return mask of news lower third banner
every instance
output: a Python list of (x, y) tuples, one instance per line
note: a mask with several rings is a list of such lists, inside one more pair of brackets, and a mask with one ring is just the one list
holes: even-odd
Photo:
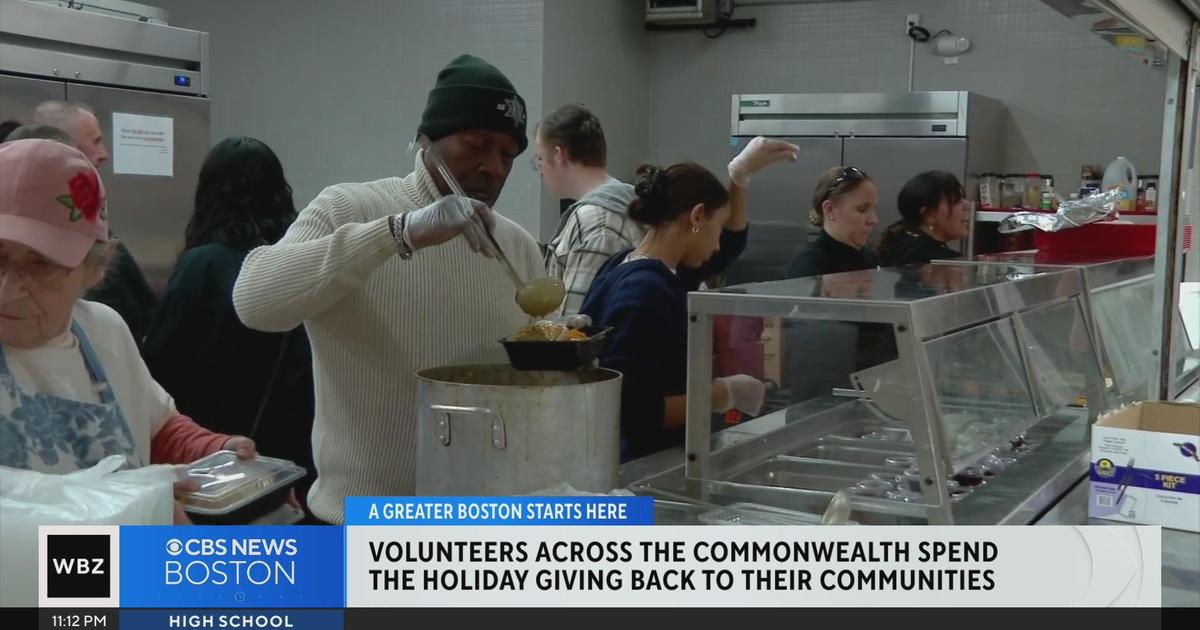
[(121, 628), (255, 627), (340, 628), (345, 608), (680, 607), (984, 607), (1159, 606), (1161, 602), (1161, 530), (1157, 527), (1009, 527), (929, 526), (755, 527), (653, 526), (653, 499), (649, 497), (355, 497), (346, 500), (344, 526), (203, 526), (41, 527), (39, 533), (38, 602), (43, 609), (118, 609)]

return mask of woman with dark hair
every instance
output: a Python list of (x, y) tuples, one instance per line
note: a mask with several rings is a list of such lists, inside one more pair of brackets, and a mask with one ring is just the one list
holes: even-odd
[(948, 243), (964, 238), (968, 234), (969, 226), (968, 204), (963, 186), (954, 174), (943, 171), (928, 171), (919, 174), (908, 181), (898, 194), (897, 205), (902, 218), (887, 228), (880, 241), (878, 251), (881, 264), (886, 267), (927, 263), (933, 260), (958, 258), (962, 255), (949, 247)]
[(877, 223), (878, 190), (869, 176), (856, 166), (829, 168), (819, 177), (813, 194), (809, 217), (811, 224), (820, 228), (819, 234), (804, 247), (788, 268), (787, 278), (812, 276), (874, 268), (878, 265), (874, 253), (867, 249), (870, 233)]
[[(819, 234), (807, 244), (789, 266), (788, 278), (836, 275), (818, 278), (814, 285), (814, 296), (844, 298), (857, 295), (871, 286), (872, 276), (860, 273), (878, 266), (876, 255), (867, 247), (871, 232), (877, 224), (878, 190), (872, 179), (862, 169), (852, 166), (830, 168), (821, 174), (814, 189), (809, 215), (810, 223), (821, 228)], [(873, 364), (879, 353), (894, 352), (894, 342), (890, 338), (890, 327), (839, 321), (785, 319), (782, 323), (786, 352), (790, 399), (793, 404), (831, 395), (833, 388), (850, 387), (850, 373)]]
[(198, 423), (215, 431), (230, 431), (255, 438), (261, 452), (293, 461), (310, 472), (297, 487), (297, 495), (304, 498), (315, 475), (312, 457), (311, 432), (314, 410), (310, 347), (302, 327), (283, 333), (263, 333), (243, 326), (233, 308), (232, 289), (246, 255), (254, 248), (278, 242), (296, 216), (291, 190), (277, 156), (263, 142), (246, 136), (224, 139), (211, 149), (202, 165), (196, 190), (194, 212), (186, 228), (184, 248), (145, 341), (143, 354), (153, 376)]
[[(622, 461), (638, 458), (682, 442), (686, 404), (687, 342), (687, 293), (698, 288), (702, 279), (721, 273), (745, 246), (746, 230), (744, 195), (731, 195), (717, 178), (696, 163), (679, 163), (664, 169), (646, 165), (637, 170), (636, 198), (630, 205), (629, 216), (649, 228), (639, 247), (618, 252), (600, 270), (580, 309), (598, 325), (613, 327), (600, 364), (623, 373), (621, 409)], [(720, 413), (735, 408), (752, 415), (758, 414), (764, 399), (764, 384), (749, 376), (742, 374), (714, 379), (712, 408)]]

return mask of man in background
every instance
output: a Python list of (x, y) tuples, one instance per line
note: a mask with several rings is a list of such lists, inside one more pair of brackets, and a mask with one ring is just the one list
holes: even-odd
[[(116, 310), (128, 326), (135, 340), (140, 347), (157, 305), (158, 300), (128, 248), (118, 239), (111, 270), (101, 284), (87, 293), (85, 299), (102, 303)], [(53, 100), (40, 103), (35, 110), (33, 123), (58, 128), (67, 134), (76, 148), (82, 152), (96, 168), (109, 159), (109, 154), (104, 144), (99, 122), (90, 107), (81, 103)]]
[(607, 148), (604, 133), (598, 118), (582, 105), (573, 104), (560, 107), (542, 120), (535, 131), (534, 165), (549, 192), (557, 198), (578, 200), (562, 214), (554, 236), (542, 248), (548, 276), (561, 280), (566, 288), (566, 295), (558, 314), (577, 313), (597, 272), (611, 256), (620, 251), (638, 246), (646, 231), (628, 216), (627, 208), (636, 196), (633, 185), (614, 179), (607, 171)]
[[(558, 198), (578, 200), (562, 213), (555, 235), (541, 247), (547, 274), (562, 281), (568, 292), (557, 314), (564, 315), (577, 313), (599, 269), (617, 252), (637, 247), (646, 233), (646, 229), (628, 216), (628, 207), (637, 196), (633, 185), (614, 179), (607, 170), (607, 144), (600, 120), (589, 110), (578, 103), (560, 107), (545, 117), (535, 129), (533, 163), (548, 191)], [(731, 234), (745, 231), (746, 189), (750, 175), (775, 162), (797, 159), (799, 147), (782, 141), (756, 137), (728, 166), (733, 207), (740, 208), (731, 222)], [(737, 257), (745, 246), (742, 238), (739, 245), (723, 242), (721, 256)]]
[(33, 124), (21, 125), (13, 129), (5, 138), (4, 142), (9, 142), (28, 139), (41, 139), (52, 140), (70, 146), (74, 149), (74, 144), (70, 137), (63, 131), (59, 128), (47, 125)]

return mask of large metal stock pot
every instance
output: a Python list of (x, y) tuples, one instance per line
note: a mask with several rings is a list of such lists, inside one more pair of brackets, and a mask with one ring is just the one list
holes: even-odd
[(565, 483), (582, 491), (607, 492), (616, 487), (619, 455), (620, 399), (621, 375), (617, 371), (596, 368), (567, 372), (519, 371), (506, 364), (445, 366), (418, 371), (418, 439), (416, 493), (420, 495), (504, 495), (523, 494)]

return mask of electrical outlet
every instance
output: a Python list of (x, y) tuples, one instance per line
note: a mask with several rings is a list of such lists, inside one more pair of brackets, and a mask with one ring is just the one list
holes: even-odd
[(907, 14), (906, 19), (905, 29), (904, 31), (907, 36), (910, 27), (920, 25), (920, 14)]

